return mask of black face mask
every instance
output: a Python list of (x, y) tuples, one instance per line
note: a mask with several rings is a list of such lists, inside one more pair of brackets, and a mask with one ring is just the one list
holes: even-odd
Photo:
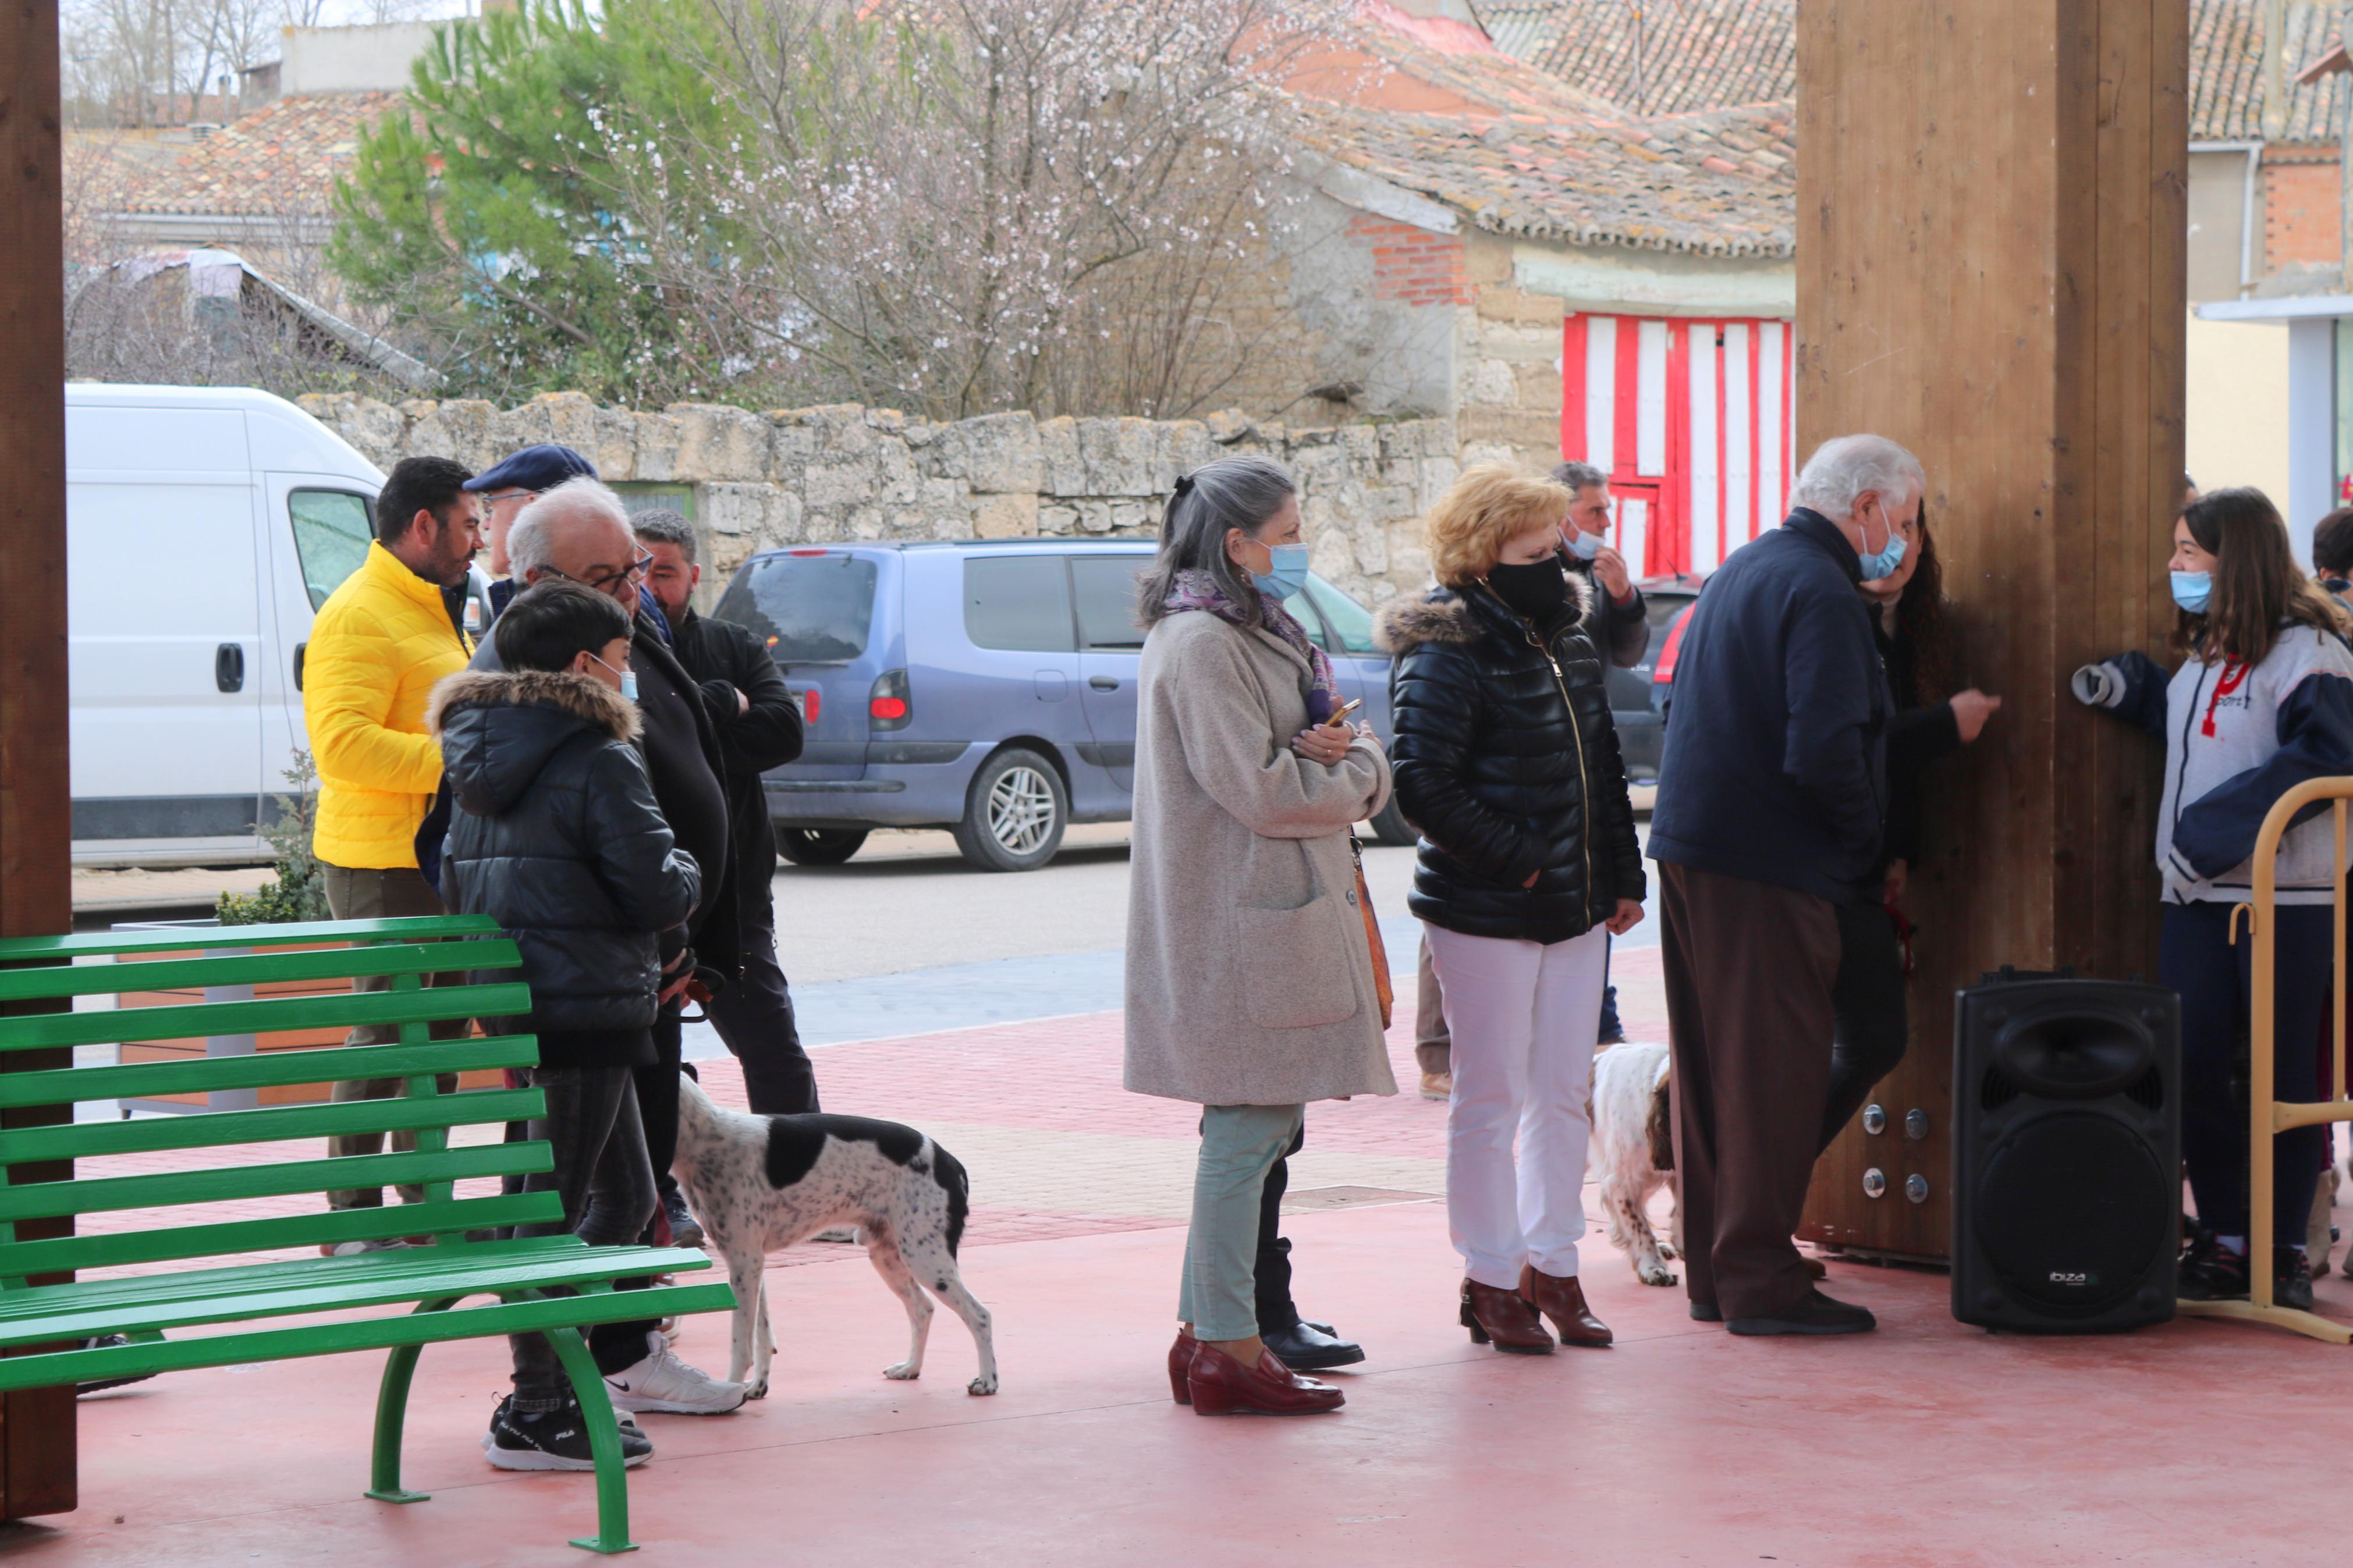
[(1488, 587), (1514, 612), (1532, 621), (1544, 621), (1558, 612), (1567, 601), (1567, 585), (1562, 563), (1556, 554), (1535, 563), (1522, 564), (1498, 564), (1491, 568), (1485, 578)]

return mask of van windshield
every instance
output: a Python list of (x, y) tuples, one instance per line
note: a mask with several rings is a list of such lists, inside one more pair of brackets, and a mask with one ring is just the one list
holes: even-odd
[(716, 617), (744, 626), (760, 637), (777, 664), (846, 663), (860, 658), (868, 647), (879, 573), (875, 562), (844, 552), (818, 555), (778, 555), (754, 562), (732, 582), (714, 611)]

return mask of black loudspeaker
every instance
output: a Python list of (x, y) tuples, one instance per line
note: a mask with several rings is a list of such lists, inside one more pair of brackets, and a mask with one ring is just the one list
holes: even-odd
[(1952, 1313), (1959, 1321), (2000, 1330), (2039, 1332), (2113, 1331), (2173, 1319), (2181, 1205), (2179, 1151), (2179, 1000), (2168, 988), (2005, 970), (1957, 993), (1954, 1059)]

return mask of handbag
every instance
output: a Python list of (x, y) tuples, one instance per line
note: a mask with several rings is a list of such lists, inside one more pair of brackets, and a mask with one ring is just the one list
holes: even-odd
[(1364, 922), (1373, 971), (1382, 1028), (1385, 1032), (1391, 1025), (1394, 1004), (1394, 990), (1385, 944), (1373, 907), (1362, 862), (1360, 842), (1352, 830), (1348, 837), (1355, 874), (1356, 899)]

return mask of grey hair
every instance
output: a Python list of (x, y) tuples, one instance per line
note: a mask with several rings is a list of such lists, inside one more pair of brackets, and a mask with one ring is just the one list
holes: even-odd
[(1789, 497), (1791, 506), (1804, 506), (1834, 520), (1845, 520), (1863, 492), (1874, 492), (1899, 502), (1915, 488), (1925, 490), (1925, 471), (1918, 458), (1895, 442), (1877, 435), (1859, 434), (1831, 438), (1816, 448), (1799, 475)]
[(1260, 593), (1228, 553), (1225, 542), (1229, 529), (1240, 528), (1253, 540), (1297, 490), (1294, 479), (1283, 466), (1259, 456), (1237, 456), (1216, 460), (1181, 479), (1164, 511), (1157, 554), (1149, 569), (1138, 575), (1138, 621), (1148, 629), (1168, 613), (1166, 604), (1180, 572), (1206, 572), (1251, 626), (1259, 624), (1263, 615)]
[(629, 521), (636, 535), (642, 543), (667, 543), (678, 547), (689, 564), (699, 564), (698, 539), (694, 528), (681, 513), (670, 509), (653, 509), (637, 514)]
[(1551, 473), (1552, 479), (1574, 491), (1607, 485), (1609, 477), (1599, 467), (1581, 461), (1568, 461), (1556, 466)]
[(507, 551), (512, 578), (527, 582), (530, 572), (549, 567), (554, 553), (549, 533), (554, 523), (575, 519), (607, 518), (628, 529), (631, 523), (620, 496), (599, 480), (584, 475), (574, 477), (533, 498), (518, 514), (508, 535)]

